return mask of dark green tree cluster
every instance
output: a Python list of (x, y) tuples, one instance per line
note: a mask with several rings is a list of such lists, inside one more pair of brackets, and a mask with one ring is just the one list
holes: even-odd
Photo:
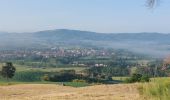
[(89, 72), (87, 76), (87, 73), (83, 75), (84, 74), (78, 74), (74, 71), (76, 70), (62, 70), (62, 71), (54, 73), (50, 73), (47, 75), (46, 73), (43, 77), (43, 80), (47, 81), (58, 82), (71, 82), (77, 80), (83, 82), (94, 83), (96, 82), (103, 83), (109, 80), (111, 80), (111, 77), (103, 75), (101, 76), (97, 75), (97, 72), (93, 72), (95, 73), (94, 77), (90, 76)]
[(7, 80), (12, 78), (15, 74), (16, 69), (11, 62), (6, 62), (5, 66), (2, 66), (2, 68), (1, 73), (2, 77), (6, 78)]
[(73, 82), (71, 81), (78, 79), (76, 80), (81, 80), (86, 81), (88, 78), (87, 77), (80, 74), (77, 74), (75, 70), (62, 70), (58, 72), (56, 72), (45, 74), (43, 74), (45, 75), (41, 78), (45, 81), (60, 82)]
[(62, 71), (55, 73), (51, 75), (49, 75), (49, 81), (58, 82), (69, 82), (73, 80), (73, 79), (77, 79), (77, 74), (76, 76), (75, 70), (62, 70)]
[(127, 67), (91, 67), (91, 68), (86, 70), (85, 73), (86, 73), (90, 76), (96, 77), (100, 77), (105, 76), (105, 77), (118, 76), (128, 76), (129, 75), (129, 71)]

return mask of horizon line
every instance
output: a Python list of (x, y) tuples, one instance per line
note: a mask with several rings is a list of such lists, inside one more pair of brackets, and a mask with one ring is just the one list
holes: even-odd
[(0, 33), (34, 33), (48, 31), (62, 30), (76, 31), (88, 32), (102, 34), (142, 34), (140, 33), (153, 34), (151, 33), (156, 34), (170, 34), (170, 33), (165, 32), (167, 33), (164, 32), (144, 32), (146, 31), (142, 32), (99, 32), (86, 30), (76, 29), (62, 28), (55, 28), (57, 29), (53, 29), (41, 30), (26, 32), (27, 31), (23, 32), (16, 32), (4, 31), (0, 31)]

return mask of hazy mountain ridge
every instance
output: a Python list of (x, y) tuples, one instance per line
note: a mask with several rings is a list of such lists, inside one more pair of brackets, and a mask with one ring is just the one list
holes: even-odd
[(160, 55), (164, 55), (169, 54), (170, 48), (170, 34), (152, 33), (123, 33), (117, 34), (119, 33), (108, 34), (85, 31), (73, 30), (62, 29), (59, 29), (55, 30), (51, 30), (43, 31), (28, 33), (8, 33), (0, 32), (0, 47), (2, 48), (11, 47), (16, 48), (21, 47), (28, 47), (26, 48), (35, 47), (49, 47), (61, 45), (64, 46), (91, 46), (103, 47), (120, 48), (127, 49), (139, 52), (154, 53)]
[(66, 39), (69, 40), (75, 40), (73, 39), (82, 40), (87, 40), (104, 41), (119, 41), (117, 40), (124, 41), (128, 40), (133, 41), (145, 41), (143, 40), (147, 41), (162, 42), (169, 42), (170, 44), (169, 37), (170, 39), (170, 34), (153, 33), (110, 33), (110, 34), (91, 32), (85, 31), (73, 30), (60, 29), (56, 30), (44, 31), (36, 32), (35, 31), (34, 36), (38, 36), (38, 37), (46, 39), (44, 38), (51, 38), (49, 39), (53, 38), (63, 41)]

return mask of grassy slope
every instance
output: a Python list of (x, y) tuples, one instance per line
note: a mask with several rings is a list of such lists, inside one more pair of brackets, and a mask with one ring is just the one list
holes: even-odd
[(169, 96), (170, 90), (170, 78), (154, 78), (156, 79), (152, 79), (150, 83), (144, 83), (140, 84), (138, 88), (140, 92), (141, 96), (142, 94), (144, 99), (145, 98), (147, 100), (170, 100), (170, 94)]

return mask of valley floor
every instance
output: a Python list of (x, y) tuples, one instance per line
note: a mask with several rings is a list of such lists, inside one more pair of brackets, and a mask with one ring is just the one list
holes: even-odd
[(63, 86), (51, 84), (17, 84), (19, 85), (4, 86), (0, 86), (0, 100), (139, 100), (139, 96), (140, 97), (137, 89), (137, 85), (135, 84), (125, 84), (107, 85), (100, 85), (84, 87), (78, 88)]

